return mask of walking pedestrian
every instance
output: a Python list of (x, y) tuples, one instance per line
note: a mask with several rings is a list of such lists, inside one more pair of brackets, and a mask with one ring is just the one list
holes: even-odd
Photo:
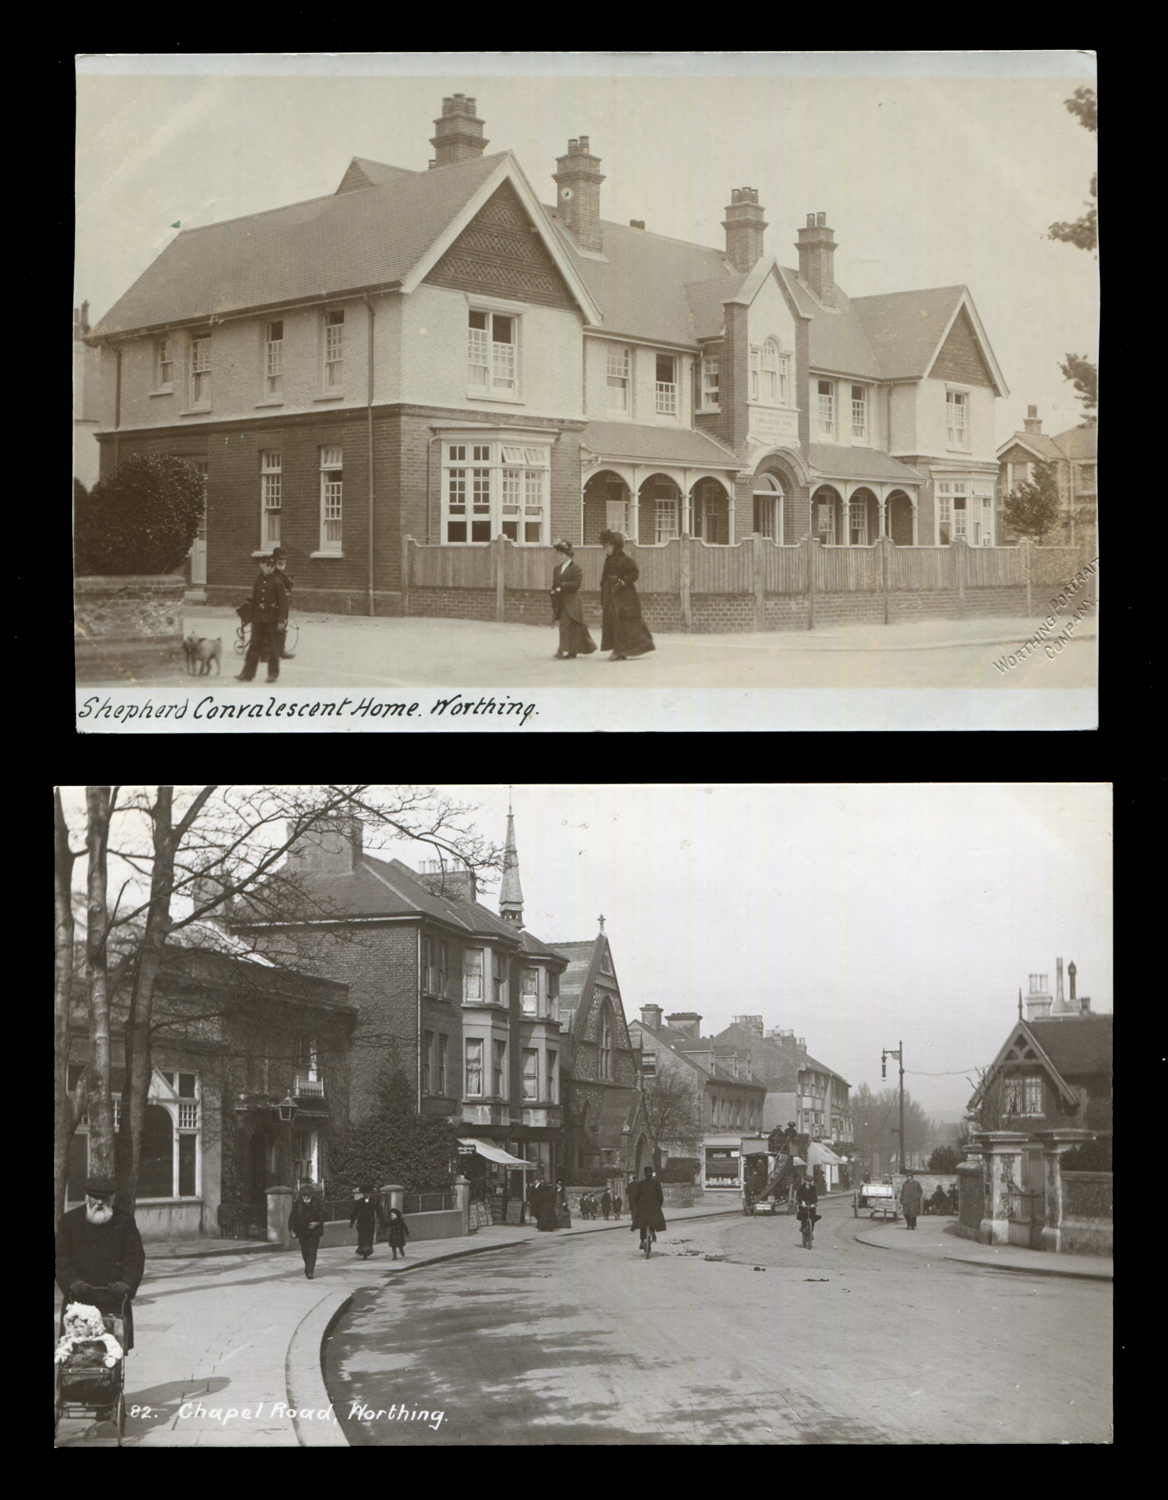
[(294, 655), (286, 650), (286, 638), (290, 601), (294, 580), (286, 571), (286, 555), (281, 547), (276, 547), (272, 554), (278, 576), (283, 582), (289, 597), (285, 599), (281, 613), (277, 620), (277, 632), (279, 639), (279, 654), (281, 659), (293, 659)]
[(551, 592), (553, 615), (559, 626), (559, 647), (555, 655), (556, 659), (574, 659), (580, 654), (590, 654), (597, 649), (585, 623), (582, 605), (579, 594), (583, 580), (583, 573), (579, 564), (574, 560), (572, 543), (561, 539), (553, 543), (553, 548), (562, 555), (562, 561), (554, 568)]
[(243, 669), (236, 680), (253, 681), (259, 660), (263, 658), (268, 664), (267, 683), (274, 683), (278, 680), (280, 655), (278, 623), (282, 613), (286, 623), (287, 613), (287, 589), (283, 578), (278, 574), (273, 559), (269, 556), (260, 559), (260, 574), (253, 587), (251, 634)]
[(615, 1217), (619, 1220), (623, 1203), (618, 1191), (613, 1198), (613, 1205)]
[(363, 1186), (360, 1190), (360, 1196), (354, 1204), (350, 1220), (350, 1228), (357, 1227), (358, 1239), (356, 1254), (367, 1260), (372, 1255), (377, 1231), (384, 1227), (385, 1217), (381, 1202), (373, 1197), (373, 1189), (369, 1186)]
[(396, 1261), (399, 1251), (405, 1259), (405, 1243), (409, 1235), (408, 1226), (401, 1211), (395, 1207), (390, 1209), (389, 1216), (388, 1238), (393, 1254), (392, 1258)]
[(609, 1219), (610, 1212), (612, 1205), (612, 1199), (609, 1190), (606, 1188), (601, 1196), (600, 1202), (605, 1221)]
[(289, 1231), (298, 1240), (304, 1264), (306, 1279), (314, 1279), (314, 1270), (324, 1225), (324, 1210), (312, 1183), (301, 1184), (299, 1195), (292, 1208), (289, 1219)]
[(906, 1229), (915, 1230), (917, 1217), (920, 1211), (923, 1194), (921, 1184), (910, 1174), (901, 1191), (901, 1202), (906, 1221)]
[(97, 1307), (101, 1312), (121, 1315), (124, 1302), (125, 1335), (124, 1346), (127, 1351), (133, 1347), (132, 1301), (144, 1273), (145, 1258), (142, 1241), (133, 1216), (114, 1208), (115, 1180), (95, 1174), (85, 1182), (85, 1204), (64, 1214), (58, 1227), (56, 1243), (56, 1280), (66, 1303), (81, 1301)]
[(537, 1218), (537, 1230), (542, 1231), (555, 1231), (558, 1227), (557, 1198), (556, 1189), (550, 1182), (541, 1180), (532, 1192)]
[(607, 552), (601, 582), (603, 628), (601, 649), (612, 651), (611, 661), (624, 660), (642, 655), (655, 649), (653, 639), (642, 618), (640, 603), (634, 585), (640, 571), (633, 560), (624, 553), (624, 536), (618, 532), (603, 530), (599, 537)]
[(558, 1227), (571, 1228), (570, 1207), (566, 1189), (562, 1181), (557, 1184), (555, 1191), (555, 1198)]

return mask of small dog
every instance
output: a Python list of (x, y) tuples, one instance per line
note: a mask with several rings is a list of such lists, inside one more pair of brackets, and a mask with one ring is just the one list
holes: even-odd
[(221, 673), (222, 642), (220, 638), (199, 638), (192, 634), (183, 640), (183, 648), (187, 664), (188, 675), (210, 675), (210, 662), (215, 661), (217, 674)]

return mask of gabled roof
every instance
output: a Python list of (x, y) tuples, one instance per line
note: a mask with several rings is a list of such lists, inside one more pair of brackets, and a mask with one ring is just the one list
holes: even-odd
[(850, 1088), (850, 1084), (840, 1075), (831, 1068), (808, 1055), (807, 1054), (803, 1066), (828, 1075), (833, 1078), (837, 1079), (846, 1087)]
[(962, 309), (967, 315), (982, 356), (999, 397), (1009, 392), (967, 287), (955, 286), (856, 298), (853, 303), (885, 379), (911, 379), (927, 377)]
[(337, 190), (338, 193), (382, 184), (404, 176), (419, 175), (410, 170), (354, 156)]
[[(726, 283), (726, 297), (735, 294), (743, 279), (740, 273), (734, 272), (724, 252), (602, 220), (603, 252), (599, 255), (581, 252), (551, 208), (545, 210), (569, 256), (597, 302), (603, 316), (597, 323), (604, 331), (650, 341), (692, 346), (699, 336), (688, 290), (691, 283)], [(716, 287), (699, 295), (699, 317), (706, 336), (710, 336), (710, 320), (720, 314), (712, 311)]]
[(688, 283), (685, 289), (690, 308), (691, 321), (695, 337), (699, 340), (718, 337), (724, 330), (725, 317), (723, 304), (738, 294), (746, 277), (737, 273), (733, 275), (723, 274), (712, 280)]
[(854, 302), (837, 286), (836, 290), (837, 306), (835, 311), (825, 310), (792, 268), (782, 268), (782, 275), (799, 313), (810, 318), (809, 358), (811, 369), (877, 379), (884, 373), (858, 309), (859, 299)]
[(344, 192), (180, 233), (94, 329), (91, 338), (198, 321), (237, 312), (315, 301), (372, 288), (413, 290), (500, 184), (509, 179), (588, 320), (597, 320), (599, 312), (512, 154), (507, 152), (422, 173), (401, 173), (365, 190)]
[(1046, 1054), (1065, 1079), (1110, 1072), (1112, 1067), (1113, 1016), (1109, 1014), (1051, 1017), (1030, 1023), (1031, 1032), (1039, 1041)]
[(812, 467), (820, 476), (920, 484), (924, 478), (917, 470), (876, 449), (810, 443), (808, 451)]
[(1055, 436), (1053, 441), (1063, 456), (1072, 459), (1095, 459), (1097, 455), (1097, 426), (1093, 423), (1076, 426)]
[(1054, 439), (1044, 434), (1024, 432), (1016, 432), (997, 448), (996, 456), (1001, 458), (1012, 448), (1016, 446), (1021, 447), (1032, 453), (1040, 462), (1056, 461), (1064, 456)]
[(649, 461), (737, 470), (742, 465), (734, 454), (705, 433), (691, 429), (607, 421), (592, 421), (586, 425), (580, 439), (582, 447), (605, 458), (640, 462)]

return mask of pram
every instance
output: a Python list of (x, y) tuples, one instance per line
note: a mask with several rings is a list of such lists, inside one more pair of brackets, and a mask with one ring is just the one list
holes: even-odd
[[(118, 1447), (122, 1446), (125, 1424), (124, 1377), (125, 1355), (125, 1297), (114, 1293), (109, 1288), (91, 1287), (90, 1294), (101, 1312), (105, 1331), (113, 1335), (122, 1349), (122, 1357), (109, 1367), (104, 1364), (105, 1345), (95, 1340), (74, 1349), (65, 1363), (55, 1363), (55, 1435), (62, 1417), (79, 1418), (90, 1416), (96, 1421), (111, 1420), (116, 1424)], [(70, 1300), (66, 1299), (62, 1305), (58, 1336), (65, 1333), (65, 1312)], [(116, 1305), (117, 1311), (109, 1314), (105, 1309)]]
[[(237, 655), (245, 656), (250, 642), (250, 630), (252, 622), (253, 607), (251, 601), (247, 600), (236, 608), (236, 612), (240, 621), (234, 640), (234, 650)], [(290, 654), (294, 652), (298, 636), (298, 626), (293, 620), (289, 619), (284, 637), (284, 650)]]

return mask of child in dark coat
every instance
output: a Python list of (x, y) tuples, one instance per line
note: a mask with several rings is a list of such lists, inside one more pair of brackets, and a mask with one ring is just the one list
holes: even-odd
[(395, 1261), (400, 1250), (403, 1259), (405, 1257), (405, 1242), (409, 1235), (408, 1227), (400, 1210), (391, 1207), (389, 1214), (388, 1238)]

